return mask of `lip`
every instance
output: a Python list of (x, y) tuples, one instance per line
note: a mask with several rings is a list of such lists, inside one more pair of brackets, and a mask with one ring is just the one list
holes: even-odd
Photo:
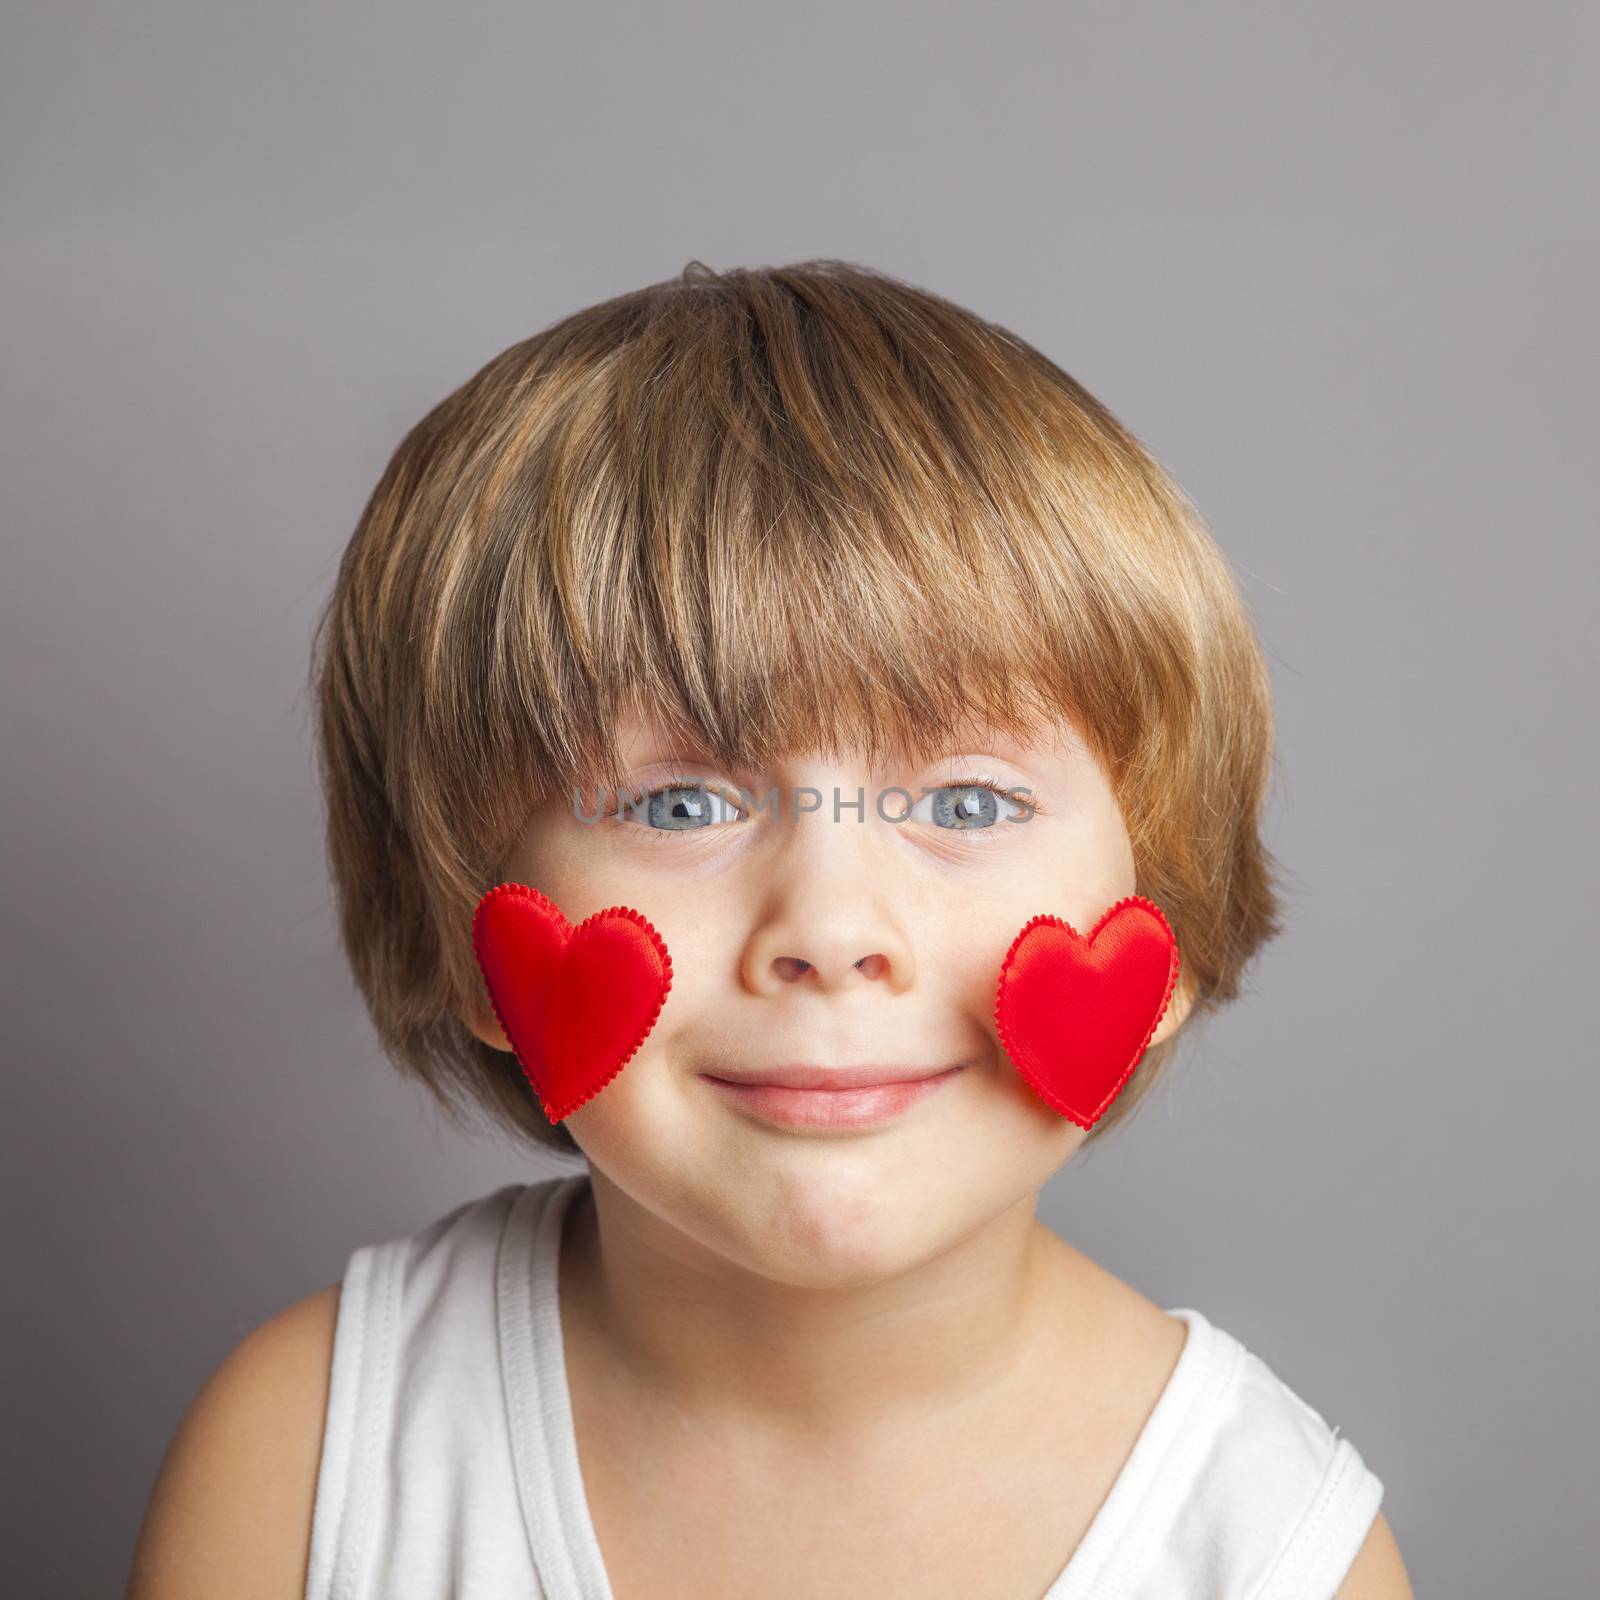
[(875, 1063), (856, 1066), (833, 1067), (797, 1062), (749, 1071), (731, 1071), (714, 1075), (721, 1081), (744, 1085), (839, 1091), (927, 1080), (952, 1070), (950, 1064)]
[(748, 1113), (770, 1123), (789, 1128), (850, 1128), (867, 1126), (891, 1120), (934, 1095), (965, 1069), (966, 1062), (945, 1068), (898, 1066), (828, 1069), (799, 1065), (763, 1070), (758, 1079), (753, 1076), (737, 1078), (701, 1074), (720, 1093)]

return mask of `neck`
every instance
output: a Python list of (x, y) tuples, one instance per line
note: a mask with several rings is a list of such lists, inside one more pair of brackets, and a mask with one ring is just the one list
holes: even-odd
[(564, 1328), (640, 1390), (689, 1416), (720, 1419), (790, 1438), (857, 1436), (990, 1408), (1002, 1397), (1026, 1396), (1031, 1376), (1059, 1343), (1073, 1298), (1067, 1288), (1069, 1249), (1035, 1217), (1033, 1194), (940, 1254), (885, 1282), (840, 1288), (800, 1286), (763, 1279), (709, 1250), (648, 1211), (595, 1170), (572, 1201), (563, 1236), (561, 1290)]

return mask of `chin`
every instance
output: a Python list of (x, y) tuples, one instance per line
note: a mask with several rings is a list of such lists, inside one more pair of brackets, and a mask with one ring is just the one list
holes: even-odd
[(801, 1161), (786, 1169), (774, 1169), (741, 1189), (733, 1201), (739, 1211), (736, 1227), (752, 1269), (771, 1279), (800, 1287), (845, 1288), (888, 1280), (935, 1252), (940, 1242), (933, 1236), (938, 1207), (928, 1203), (938, 1192), (935, 1172), (916, 1173), (865, 1158), (827, 1162)]

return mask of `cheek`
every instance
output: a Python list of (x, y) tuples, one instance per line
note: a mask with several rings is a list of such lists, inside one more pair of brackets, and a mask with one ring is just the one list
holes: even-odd
[(986, 973), (991, 985), (990, 1006), (1003, 959), (1026, 924), (1041, 913), (1061, 918), (1081, 935), (1086, 935), (1116, 902), (1136, 892), (1136, 874), (1131, 855), (1110, 847), (1103, 855), (1076, 855), (1063, 862), (1046, 863), (1020, 890), (1011, 895), (986, 954), (992, 956)]
[(1068, 888), (1084, 902), (1078, 908), (1081, 916), (1092, 923), (1110, 904), (1135, 892), (1137, 875), (1133, 849), (1120, 812), (1108, 794), (1085, 814), (1082, 824), (1082, 847), (1077, 853)]
[(670, 1163), (672, 1149), (680, 1147), (687, 1113), (682, 1101), (686, 1089), (671, 1069), (669, 1046), (656, 1030), (603, 1090), (568, 1116), (565, 1124), (588, 1158), (610, 1173), (625, 1173)]

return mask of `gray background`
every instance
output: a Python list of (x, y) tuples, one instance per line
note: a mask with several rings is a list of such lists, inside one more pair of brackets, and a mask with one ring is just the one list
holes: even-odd
[(1273, 664), (1282, 736), (1268, 840), (1299, 877), (1289, 933), (1126, 1132), (1049, 1186), (1043, 1210), (1060, 1231), (1165, 1306), (1195, 1304), (1257, 1351), (1364, 1452), (1420, 1593), (1578, 1595), (1594, 1578), (1596, 1091), (1588, 1006), (1596, 952), (1593, 492), (1595, 29), (1580, 7), (866, 4), (526, 7), (13, 5), (3, 25), (3, 565), (0, 606), (8, 1297), (11, 1594), (115, 1593), (170, 1431), (207, 1373), (251, 1326), (340, 1274), (348, 1252), (545, 1167), (454, 1133), (384, 1065), (336, 954), (303, 685), (311, 623), (363, 501), (404, 428), (491, 355), (572, 308), (680, 270), (840, 255), (896, 272), (1015, 328), (1089, 385), (1152, 446), (1194, 496), (1238, 570)]

